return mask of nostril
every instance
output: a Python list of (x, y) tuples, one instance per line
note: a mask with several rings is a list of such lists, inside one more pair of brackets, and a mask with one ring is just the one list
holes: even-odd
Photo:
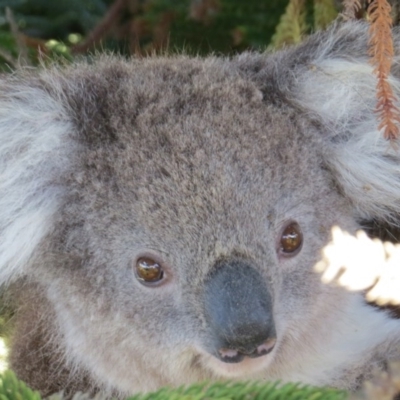
[(269, 353), (273, 350), (274, 347), (276, 342), (276, 338), (268, 338), (263, 344), (259, 345), (255, 351), (256, 351), (259, 356), (265, 355)]
[(252, 351), (250, 352), (243, 352), (243, 354), (248, 356), (251, 358), (255, 358), (263, 356), (269, 353), (273, 350), (274, 347), (276, 342), (276, 338), (270, 338), (266, 340), (261, 344), (259, 345)]
[(233, 358), (237, 356), (239, 352), (237, 350), (225, 348), (222, 348), (218, 350), (218, 351), (221, 356), (221, 357), (226, 358)]
[(238, 363), (242, 361), (244, 357), (244, 355), (236, 350), (232, 349), (224, 348), (222, 348), (218, 350), (218, 352), (221, 360), (226, 363)]

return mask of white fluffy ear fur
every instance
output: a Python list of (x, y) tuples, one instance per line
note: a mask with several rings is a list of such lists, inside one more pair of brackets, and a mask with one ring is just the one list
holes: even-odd
[(53, 218), (60, 204), (64, 190), (60, 184), (60, 175), (69, 167), (72, 142), (70, 136), (72, 125), (62, 104), (61, 99), (57, 99), (57, 80), (47, 76), (47, 85), (52, 88), (52, 95), (42, 87), (37, 78), (34, 82), (29, 78), (4, 77), (0, 78), (0, 284), (8, 282), (25, 273), (26, 269), (42, 241), (52, 230)]
[[(400, 211), (400, 145), (391, 146), (378, 129), (379, 122), (374, 111), (376, 104), (376, 88), (377, 80), (366, 53), (368, 36), (366, 24), (352, 23), (333, 28), (328, 39), (320, 44), (310, 65), (298, 78), (295, 97), (298, 104), (309, 113), (321, 120), (325, 136), (330, 139), (327, 155), (331, 166), (337, 175), (337, 180), (346, 195), (352, 200), (360, 217), (370, 219), (399, 221)], [(392, 87), (398, 98), (400, 98), (400, 83), (399, 76), (391, 75), (390, 80)], [(355, 37), (356, 43), (340, 43), (346, 35)], [(394, 70), (398, 70), (399, 56), (394, 59)], [(400, 37), (395, 35), (395, 41), (400, 45)]]

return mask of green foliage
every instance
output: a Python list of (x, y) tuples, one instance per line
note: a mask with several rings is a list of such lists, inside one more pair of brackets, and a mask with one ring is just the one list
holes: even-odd
[(286, 45), (296, 44), (302, 41), (305, 35), (312, 30), (324, 29), (338, 16), (338, 11), (335, 4), (335, 0), (314, 0), (312, 4), (311, 11), (306, 0), (290, 0), (286, 8), (285, 12), (281, 17), (275, 33), (270, 44), (270, 48), (280, 48)]
[(308, 29), (306, 22), (306, 17), (305, 0), (290, 0), (285, 12), (281, 18), (275, 34), (272, 39), (271, 46), (278, 49), (284, 45), (297, 44), (302, 40), (304, 34)]
[[(128, 399), (130, 400), (344, 400), (348, 397), (345, 392), (333, 389), (325, 388), (316, 388), (293, 384), (280, 385), (277, 383), (235, 383), (196, 384), (186, 388), (182, 387), (177, 389), (165, 388), (153, 393), (143, 394), (138, 394)], [(41, 400), (40, 395), (27, 387), (23, 382), (19, 381), (11, 371), (6, 371), (0, 378), (0, 400)], [(74, 399), (89, 399), (88, 395), (76, 395)], [(51, 396), (51, 399), (62, 399), (62, 394)]]
[(29, 388), (21, 381), (16, 378), (14, 374), (10, 371), (5, 371), (0, 378), (0, 400), (40, 400), (41, 398), (38, 392), (33, 391)]
[(182, 11), (182, 13), (171, 26), (170, 45), (180, 48), (184, 47), (188, 52), (204, 54), (214, 52), (227, 54), (250, 49), (264, 49), (268, 44), (274, 32), (280, 16), (284, 11), (287, 1), (279, 0), (219, 0), (218, 8), (214, 15), (209, 18), (197, 19), (193, 12), (187, 16), (187, 9)]
[(99, 21), (113, 2), (113, 0), (58, 0), (54, 1), (42, 0), (0, 0), (1, 21), (5, 24), (5, 8), (8, 7), (13, 11), (16, 22), (23, 33), (31, 37), (45, 39), (53, 39), (61, 41), (65, 41), (69, 33), (76, 32), (87, 34)]
[[(123, 53), (144, 53), (167, 48), (174, 49), (185, 48), (186, 52), (203, 54), (213, 52), (230, 53), (246, 49), (265, 47), (273, 33), (279, 17), (284, 10), (287, 0), (216, 0), (127, 0), (124, 12), (113, 24), (108, 34), (103, 36), (97, 47)], [(5, 8), (10, 8), (19, 31), (24, 37), (27, 47), (40, 48), (42, 53), (48, 54), (48, 40), (56, 41), (71, 49), (75, 43), (70, 42), (71, 35), (77, 35), (84, 40), (101, 21), (115, 0), (0, 0), (0, 32), (10, 32), (9, 22), (6, 17)], [(10, 48), (10, 43), (0, 38), (0, 47), (14, 53)]]
[(157, 392), (143, 395), (140, 394), (130, 398), (129, 400), (203, 400), (207, 399), (222, 400), (321, 400), (343, 400), (348, 398), (345, 392), (327, 388), (322, 389), (304, 386), (296, 384), (287, 384), (282, 386), (277, 383), (268, 383), (215, 383), (211, 385), (199, 384), (193, 385), (188, 388), (171, 389), (167, 388), (162, 389)]
[(325, 29), (337, 16), (338, 12), (336, 8), (334, 0), (314, 0), (314, 26), (316, 30), (321, 29)]
[(319, 29), (325, 27), (337, 14), (333, 0), (138, 0), (125, 0), (119, 12), (110, 17), (109, 11), (114, 8), (118, 0), (0, 0), (0, 70), (8, 70), (20, 64), (37, 64), (40, 59), (59, 57), (72, 59), (74, 55), (101, 50), (109, 50), (120, 53), (144, 55), (148, 53), (171, 51), (184, 51), (191, 54), (207, 54), (211, 52), (221, 54), (230, 54), (251, 49), (265, 49), (272, 42), (272, 48), (299, 42), (312, 26)]

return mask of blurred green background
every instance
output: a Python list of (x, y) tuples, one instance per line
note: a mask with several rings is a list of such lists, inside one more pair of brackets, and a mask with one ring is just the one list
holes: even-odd
[(124, 54), (144, 55), (168, 51), (183, 51), (187, 53), (203, 55), (212, 52), (218, 54), (230, 54), (248, 49), (264, 49), (272, 43), (275, 47), (299, 41), (303, 34), (324, 26), (336, 16), (339, 6), (335, 0), (0, 0), (0, 69), (4, 70), (12, 68), (19, 64), (36, 64), (39, 58), (49, 59), (57, 54), (70, 59), (77, 55), (105, 49)]

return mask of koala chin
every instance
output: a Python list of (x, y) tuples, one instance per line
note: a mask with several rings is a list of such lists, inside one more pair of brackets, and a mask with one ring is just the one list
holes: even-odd
[[(155, 390), (165, 385), (184, 385), (206, 380), (243, 379), (294, 381), (353, 390), (376, 368), (399, 356), (400, 321), (384, 310), (366, 304), (363, 294), (324, 284), (314, 269), (335, 225), (353, 235), (367, 221), (398, 226), (400, 211), (400, 153), (382, 137), (374, 111), (376, 79), (367, 52), (368, 28), (362, 21), (332, 25), (327, 31), (317, 33), (298, 46), (274, 53), (246, 53), (231, 58), (174, 56), (124, 59), (109, 55), (95, 56), (89, 61), (21, 70), (0, 76), (0, 281), (7, 288), (16, 310), (10, 361), (18, 376), (45, 396), (63, 389), (70, 397), (77, 390), (119, 397)], [(395, 58), (390, 81), (395, 92), (400, 95), (399, 60)], [(400, 34), (394, 31), (395, 46), (400, 43)]]

